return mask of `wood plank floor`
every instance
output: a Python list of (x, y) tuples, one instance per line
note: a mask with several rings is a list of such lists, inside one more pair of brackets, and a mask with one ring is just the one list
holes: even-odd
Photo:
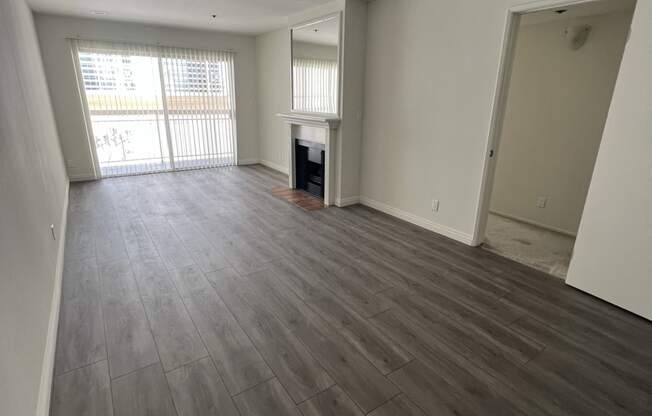
[(652, 324), (565, 285), (561, 281), (488, 252), (463, 245), (362, 206), (305, 211), (272, 195), (271, 189), (284, 185), (287, 177), (259, 166), (137, 176), (76, 184), (71, 187), (62, 300), (51, 411), (52, 416), (101, 415), (132, 416), (146, 415), (337, 416), (510, 415), (652, 415)]

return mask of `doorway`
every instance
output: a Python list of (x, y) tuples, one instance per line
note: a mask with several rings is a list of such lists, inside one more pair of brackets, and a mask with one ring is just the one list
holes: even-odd
[(510, 11), (501, 79), (495, 110), (489, 162), (485, 170), (485, 183), (476, 235), (483, 248), (563, 279), (566, 275), (591, 178), (635, 6), (635, 0), (596, 0), (566, 3), (553, 2), (554, 7)]

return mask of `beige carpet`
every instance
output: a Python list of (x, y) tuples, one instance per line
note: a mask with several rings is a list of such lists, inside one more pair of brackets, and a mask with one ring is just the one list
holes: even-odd
[(485, 242), (482, 247), (487, 250), (563, 279), (566, 276), (575, 239), (566, 235), (510, 219), (490, 213), (487, 226)]

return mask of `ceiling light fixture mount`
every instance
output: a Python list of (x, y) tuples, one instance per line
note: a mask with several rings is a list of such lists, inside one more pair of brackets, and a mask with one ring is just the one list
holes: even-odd
[(91, 10), (90, 13), (97, 16), (103, 16), (108, 14), (108, 12), (100, 10)]

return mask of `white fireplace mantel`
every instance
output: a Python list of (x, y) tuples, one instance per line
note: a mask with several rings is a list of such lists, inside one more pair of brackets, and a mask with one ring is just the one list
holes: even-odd
[(293, 189), (296, 188), (295, 172), (295, 139), (310, 141), (323, 144), (325, 149), (324, 196), (324, 205), (335, 205), (336, 198), (335, 193), (336, 176), (335, 162), (337, 157), (336, 150), (337, 130), (340, 124), (340, 119), (332, 115), (310, 114), (290, 112), (278, 114), (281, 118), (291, 126), (290, 135), (287, 142), (289, 147), (289, 187)]
[(338, 129), (341, 120), (335, 116), (326, 114), (309, 114), (294, 112), (282, 113), (276, 114), (289, 124), (301, 125), (334, 129)]

